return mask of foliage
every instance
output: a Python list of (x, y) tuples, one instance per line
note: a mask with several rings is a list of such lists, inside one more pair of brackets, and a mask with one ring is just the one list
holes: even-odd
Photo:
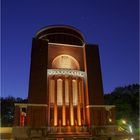
[[(105, 94), (104, 96), (105, 100), (105, 104), (110, 105), (115, 105), (116, 107), (116, 119), (119, 120), (123, 118), (124, 119), (128, 121), (126, 122), (131, 122), (133, 126), (138, 127), (139, 121), (139, 90), (140, 86), (138, 84), (135, 84), (124, 87), (119, 87), (115, 89), (114, 90), (114, 91), (109, 94)], [(12, 126), (14, 117), (14, 103), (26, 103), (28, 99), (16, 98), (10, 96), (5, 98), (2, 97), (0, 98), (1, 102), (1, 116), (0, 121), (1, 119), (1, 125), (4, 126)]]
[(110, 105), (112, 104), (116, 106), (116, 119), (119, 120), (123, 118), (124, 119), (128, 121), (126, 122), (130, 122), (134, 127), (140, 127), (138, 126), (139, 124), (139, 90), (140, 86), (138, 84), (135, 84), (131, 85), (123, 87), (119, 87), (114, 90), (114, 91), (109, 94), (105, 94), (104, 96), (105, 102), (105, 104)]
[(1, 115), (0, 114), (1, 119), (0, 117), (1, 122), (1, 126), (11, 126), (13, 125), (14, 115), (14, 103), (20, 103), (27, 102), (27, 99), (18, 98), (14, 98), (14, 97), (9, 96), (5, 98), (1, 97), (0, 99), (1, 103), (1, 111), (0, 109)]

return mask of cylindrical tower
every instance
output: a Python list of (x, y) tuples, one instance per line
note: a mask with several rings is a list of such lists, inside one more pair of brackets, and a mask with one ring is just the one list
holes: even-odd
[(84, 37), (82, 33), (77, 29), (71, 26), (57, 25), (57, 26), (55, 25), (53, 26), (49, 26), (40, 30), (36, 33), (35, 38), (46, 40), (47, 40), (52, 43), (70, 44), (73, 45), (81, 45), (81, 47), (84, 43)]

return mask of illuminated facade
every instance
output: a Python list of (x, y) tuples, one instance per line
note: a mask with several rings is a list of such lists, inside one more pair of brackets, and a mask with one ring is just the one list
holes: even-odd
[[(75, 138), (80, 139), (85, 138), (89, 139), (102, 133), (108, 132), (112, 129), (115, 122), (114, 106), (110, 106), (104, 105), (103, 92), (101, 72), (99, 54), (98, 45), (85, 44), (84, 36), (80, 31), (70, 26), (64, 26), (62, 25), (58, 26), (51, 26), (44, 28), (37, 32), (33, 39), (32, 48), (31, 59), (30, 78), (29, 85), (28, 104), (15, 104), (15, 126), (13, 134), (14, 136), (17, 131), (21, 134), (25, 128), (29, 131), (23, 136), (28, 137), (38, 137), (41, 139), (42, 137), (58, 139), (68, 139)], [(16, 133), (16, 137), (18, 137)]]

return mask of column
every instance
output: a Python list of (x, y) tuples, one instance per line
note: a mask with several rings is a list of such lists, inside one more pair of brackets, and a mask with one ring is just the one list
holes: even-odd
[(65, 99), (65, 78), (64, 76), (62, 80), (64, 80), (62, 82), (63, 86), (61, 87), (63, 87), (62, 92), (62, 125), (65, 126), (66, 124), (66, 112)]
[(81, 96), (81, 89), (79, 79), (76, 80), (77, 84), (77, 92), (78, 96), (77, 109), (77, 115), (78, 125), (81, 126), (81, 103), (80, 102), (81, 98), (80, 100)]
[(73, 102), (73, 98), (72, 87), (73, 89), (72, 84), (72, 80), (70, 76), (69, 81), (69, 100), (70, 114), (70, 125), (72, 125), (73, 127), (74, 123), (74, 115)]
[(57, 108), (57, 78), (55, 78), (55, 88), (54, 101), (54, 126), (57, 126), (58, 122), (57, 116), (58, 118), (58, 115), (57, 111), (58, 113)]
[(82, 102), (83, 114), (82, 113), (83, 117), (83, 124), (86, 124), (85, 115), (85, 107), (84, 94), (84, 80), (85, 79), (81, 78), (81, 94)]
[(50, 125), (50, 97), (51, 85), (50, 83), (51, 81), (50, 77), (48, 77), (48, 125)]
[(66, 112), (65, 116), (66, 114), (66, 123), (69, 127), (70, 123), (70, 110), (69, 106), (70, 108), (69, 101), (69, 78), (67, 77), (65, 77), (65, 102)]

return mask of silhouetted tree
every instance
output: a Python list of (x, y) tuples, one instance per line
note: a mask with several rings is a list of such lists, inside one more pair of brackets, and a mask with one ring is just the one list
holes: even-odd
[[(123, 87), (118, 87), (113, 90), (114, 91), (109, 94), (105, 94), (104, 96), (105, 100), (105, 104), (110, 105), (115, 105), (116, 107), (116, 119), (118, 119), (118, 120), (122, 118), (126, 119), (130, 122), (132, 122), (133, 126), (138, 127), (139, 123), (139, 91), (140, 87), (138, 84), (134, 84), (132, 85), (131, 85)], [(11, 97), (13, 96), (9, 96), (5, 98), (2, 97), (0, 98), (1, 102), (1, 111), (0, 109), (1, 117), (1, 125), (4, 126), (12, 126), (14, 117), (14, 103), (27, 103), (27, 99), (17, 98)]]
[(2, 97), (0, 98), (1, 102), (1, 107), (0, 111), (1, 115), (0, 114), (1, 118), (1, 126), (11, 126), (13, 125), (14, 115), (14, 103), (17, 103), (15, 102), (19, 103), (23, 103), (27, 102), (27, 99), (17, 98), (11, 97), (13, 96), (9, 96), (5, 98)]
[(109, 94), (105, 94), (104, 96), (105, 100), (105, 104), (109, 104), (108, 105), (112, 104), (116, 106), (116, 119), (118, 119), (118, 120), (122, 118), (126, 119), (127, 120), (133, 124), (133, 126), (138, 127), (139, 123), (139, 92), (140, 86), (137, 84), (133, 84), (128, 86), (123, 87), (119, 87), (114, 90), (114, 91)]

